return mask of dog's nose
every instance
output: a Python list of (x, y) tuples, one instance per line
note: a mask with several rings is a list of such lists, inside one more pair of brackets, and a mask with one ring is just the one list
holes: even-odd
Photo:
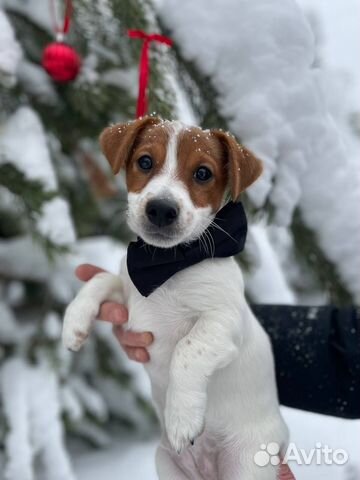
[(155, 199), (149, 201), (146, 206), (146, 214), (150, 222), (155, 225), (159, 227), (168, 226), (172, 224), (177, 218), (179, 213), (179, 209), (177, 205), (174, 201), (161, 199)]

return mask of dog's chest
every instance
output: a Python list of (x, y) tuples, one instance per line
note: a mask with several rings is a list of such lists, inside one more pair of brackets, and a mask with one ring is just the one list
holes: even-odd
[[(121, 266), (121, 275), (125, 282), (125, 295), (129, 312), (128, 329), (141, 332), (152, 331), (156, 340), (152, 347), (157, 355), (156, 347), (163, 353), (168, 350), (172, 352), (176, 343), (190, 331), (202, 311), (209, 310), (216, 307), (218, 303), (238, 301), (239, 293), (242, 289), (242, 279), (240, 271), (233, 258), (215, 259), (209, 259), (187, 268), (174, 275), (147, 297), (141, 295), (129, 277), (125, 257)], [(236, 284), (236, 295), (231, 294), (231, 289), (229, 285), (229, 278), (232, 278), (232, 285)]]
[(181, 300), (174, 290), (162, 287), (161, 292), (152, 294), (149, 298), (140, 297), (137, 291), (133, 291), (129, 298), (129, 320), (128, 325), (131, 330), (136, 331), (151, 331), (156, 340), (149, 350), (152, 355), (152, 359), (155, 363), (159, 358), (163, 362), (172, 353), (177, 342), (187, 334), (193, 326), (197, 316), (196, 312), (183, 307)]
[(148, 331), (152, 332), (155, 339), (154, 343), (149, 347), (149, 353), (152, 360), (145, 366), (153, 384), (167, 384), (168, 373), (172, 354), (178, 341), (186, 335), (191, 330), (198, 316), (197, 311), (185, 306), (182, 297), (182, 292), (181, 285), (176, 280), (172, 279), (165, 284), (148, 297), (143, 297), (137, 290), (128, 277), (128, 305), (129, 315), (128, 328), (132, 330), (141, 332)]

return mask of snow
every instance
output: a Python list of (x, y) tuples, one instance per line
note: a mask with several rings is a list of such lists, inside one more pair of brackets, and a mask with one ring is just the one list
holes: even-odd
[(22, 55), (22, 50), (19, 44), (15, 38), (14, 31), (3, 10), (0, 7), (0, 82), (3, 80), (10, 84), (14, 82), (18, 64)]
[[(8, 478), (13, 479), (33, 480), (32, 467), (32, 461), (33, 453), (30, 444), (30, 428), (28, 420), (29, 412), (29, 406), (27, 402), (26, 372), (21, 361), (16, 359), (7, 362), (2, 368), (0, 372), (0, 390), (2, 398), (4, 413), (8, 423), (10, 432), (6, 437), (5, 445), (8, 461), (5, 474)], [(17, 382), (13, 382), (13, 378), (17, 378)]]
[(358, 56), (358, 47), (360, 39), (360, 35), (358, 19), (360, 15), (360, 4), (359, 0), (331, 0), (331, 9), (328, 0), (297, 0), (307, 14), (308, 13), (317, 15), (320, 29), (320, 40), (322, 39), (320, 46), (320, 52), (322, 64), (333, 70), (340, 70), (346, 73), (353, 89), (353, 98), (358, 105), (360, 95), (360, 66), (359, 62), (353, 60)]
[(21, 280), (27, 280), (40, 281), (48, 278), (50, 274), (50, 269), (48, 261), (43, 251), (37, 243), (31, 238), (27, 236), (22, 237), (16, 237), (13, 239), (0, 240), (0, 272), (3, 276)]
[(71, 251), (50, 263), (44, 252), (32, 238), (26, 236), (0, 241), (0, 274), (16, 279), (48, 282), (55, 299), (61, 303), (65, 304), (69, 303), (79, 289), (80, 283), (75, 277), (74, 270), (80, 263), (92, 263), (113, 273), (118, 273), (119, 266), (126, 249), (122, 244), (108, 237), (93, 237), (80, 239), (71, 247)]
[(56, 91), (50, 78), (42, 67), (24, 59), (19, 63), (18, 76), (18, 80), (25, 91), (33, 96), (42, 103), (49, 105), (55, 105), (57, 101), (59, 101)]
[(273, 247), (270, 242), (266, 225), (260, 223), (251, 225), (250, 224), (246, 247), (246, 253), (251, 255), (251, 268), (250, 272), (244, 271), (245, 283), (246, 289), (249, 294), (252, 301), (256, 303), (283, 304), (295, 304), (295, 296), (289, 286), (278, 257)]
[(57, 182), (54, 170), (52, 166), (44, 132), (39, 116), (29, 107), (23, 107), (19, 108), (9, 119), (2, 129), (0, 139), (0, 147), (6, 159), (11, 162), (31, 180), (40, 180), (48, 190), (55, 190), (57, 187)]
[(40, 232), (54, 243), (58, 245), (65, 245), (72, 244), (75, 240), (75, 233), (73, 224), (71, 218), (69, 206), (68, 202), (62, 198), (57, 197), (47, 202), (43, 205), (41, 217), (40, 216), (37, 227)]
[(59, 394), (57, 380), (53, 371), (45, 365), (41, 365), (37, 367), (28, 367), (26, 372), (27, 388), (27, 401), (30, 407), (29, 414), (29, 421), (33, 448), (35, 453), (41, 457), (43, 470), (46, 480), (76, 480), (65, 447), (63, 436), (63, 430), (59, 399)]
[[(358, 479), (360, 474), (360, 459), (358, 447), (359, 441), (360, 421), (356, 420), (346, 421), (342, 419), (319, 415), (283, 407), (282, 410), (285, 420), (290, 428), (290, 441), (294, 443), (298, 449), (304, 449), (308, 452), (315, 447), (317, 442), (320, 442), (323, 446), (327, 445), (334, 450), (339, 449), (343, 449), (349, 454), (349, 460), (344, 466), (332, 465), (319, 465), (312, 464), (304, 466), (299, 466), (295, 463), (291, 463), (291, 467), (297, 479), (306, 480), (347, 480)], [(352, 469), (358, 473), (351, 479), (349, 473)]]
[(82, 378), (78, 377), (70, 377), (69, 382), (70, 387), (81, 402), (84, 408), (92, 415), (101, 422), (106, 420), (107, 416), (107, 407), (103, 399), (99, 393), (88, 385)]
[(94, 237), (84, 238), (79, 241), (74, 249), (74, 255), (76, 256), (72, 259), (72, 263), (76, 265), (80, 263), (94, 263), (96, 260), (96, 265), (103, 269), (111, 272), (117, 274), (120, 268), (121, 260), (126, 251), (126, 248), (123, 244), (105, 236)]
[(62, 329), (62, 320), (58, 313), (57, 313), (53, 311), (49, 311), (46, 315), (44, 319), (44, 333), (47, 338), (51, 340), (56, 341), (60, 338)]
[(7, 286), (5, 295), (4, 296), (9, 306), (14, 307), (21, 305), (24, 299), (25, 295), (25, 290), (24, 286), (21, 282), (14, 280), (9, 282)]
[[(54, 168), (52, 164), (45, 134), (40, 118), (30, 107), (24, 106), (19, 108), (8, 120), (0, 132), (0, 151), (4, 155), (0, 157), (0, 161), (10, 161), (30, 180), (39, 180), (47, 191), (56, 191), (58, 186)], [(75, 239), (75, 234), (67, 202), (61, 198), (57, 197), (45, 203), (38, 224), (39, 231), (45, 235), (55, 243), (61, 245), (73, 243)]]
[(166, 72), (164, 72), (168, 83), (173, 91), (175, 96), (175, 105), (176, 113), (175, 117), (183, 122), (188, 125), (198, 125), (198, 119), (192, 107), (191, 103), (179, 78), (174, 62), (169, 59), (169, 70)]
[(2, 343), (6, 344), (15, 342), (18, 338), (18, 327), (16, 324), (16, 320), (11, 310), (6, 303), (0, 301), (0, 336)]
[(79, 480), (98, 480), (99, 477), (103, 480), (114, 480), (115, 476), (120, 480), (128, 478), (150, 480), (157, 480), (154, 460), (156, 447), (158, 440), (154, 440), (146, 442), (132, 440), (121, 443), (117, 443), (107, 450), (84, 455), (74, 458), (74, 466)]
[(61, 406), (62, 411), (67, 415), (70, 421), (75, 423), (80, 422), (83, 417), (84, 413), (84, 409), (77, 396), (69, 386), (65, 384), (60, 390), (60, 397), (59, 399)]
[(41, 28), (45, 29), (49, 34), (53, 34), (53, 23), (51, 15), (50, 3), (46, 0), (2, 0), (3, 6), (7, 9), (16, 12), (18, 12), (28, 17), (33, 23)]
[(8, 460), (5, 473), (6, 478), (24, 480), (35, 480), (33, 468), (33, 461), (40, 454), (47, 480), (75, 480), (65, 448), (63, 441), (63, 432), (58, 400), (58, 388), (54, 373), (44, 365), (32, 367), (19, 357), (14, 357), (4, 363), (0, 371), (0, 393), (4, 407), (4, 412), (9, 428), (9, 433), (6, 437), (5, 448)]
[(127, 69), (121, 69), (117, 68), (111, 69), (107, 69), (101, 76), (101, 81), (105, 84), (123, 88), (125, 90), (136, 100), (138, 92), (138, 84), (137, 86), (138, 78), (138, 67), (134, 67)]

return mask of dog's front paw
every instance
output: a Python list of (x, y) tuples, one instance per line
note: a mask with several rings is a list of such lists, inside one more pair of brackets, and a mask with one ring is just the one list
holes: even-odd
[(95, 318), (98, 313), (98, 306), (94, 304), (91, 300), (86, 302), (82, 299), (76, 299), (71, 303), (70, 303), (65, 312), (62, 334), (62, 342), (65, 347), (72, 351), (79, 351), (89, 335)]
[(170, 388), (167, 393), (167, 398), (165, 412), (165, 425), (168, 439), (172, 448), (179, 454), (183, 449), (187, 448), (190, 444), (193, 445), (196, 438), (202, 433), (204, 426), (206, 403), (206, 395), (198, 392), (181, 393)]

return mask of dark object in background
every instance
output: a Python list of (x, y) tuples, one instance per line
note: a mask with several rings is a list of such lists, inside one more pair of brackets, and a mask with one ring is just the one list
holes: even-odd
[(275, 359), (277, 381), (280, 403), (289, 407), (350, 419), (360, 418), (360, 309), (352, 308), (337, 308), (332, 306), (316, 307), (257, 305), (252, 305), (253, 311), (271, 338)]

